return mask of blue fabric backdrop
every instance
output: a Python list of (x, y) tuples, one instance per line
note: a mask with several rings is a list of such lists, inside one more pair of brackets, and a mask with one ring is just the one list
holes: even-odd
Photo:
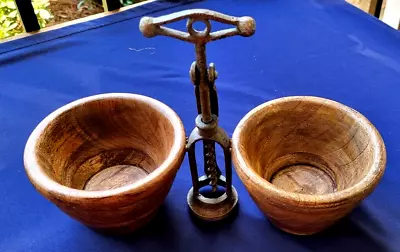
[[(400, 92), (400, 33), (343, 1), (315, 0), (209, 0), (189, 2), (165, 1), (149, 4), (104, 18), (7, 43), (0, 43), (0, 251), (62, 251), (279, 251), (400, 251), (400, 173), (399, 169), (400, 157), (400, 103), (397, 99)], [(24, 173), (22, 154), (25, 143), (32, 130), (47, 114), (61, 106), (76, 99), (95, 94), (110, 92), (131, 92), (153, 97), (172, 107), (182, 119), (188, 134), (194, 126), (196, 106), (188, 74), (189, 66), (194, 60), (194, 49), (192, 45), (166, 37), (144, 38), (137, 27), (142, 15), (157, 16), (189, 8), (207, 8), (237, 16), (252, 15), (258, 24), (256, 34), (250, 38), (235, 37), (211, 43), (208, 47), (208, 60), (215, 63), (220, 76), (217, 81), (220, 103), (220, 125), (231, 134), (239, 120), (255, 106), (278, 97), (293, 95), (312, 95), (326, 97), (353, 107), (370, 119), (383, 136), (388, 152), (387, 171), (375, 192), (344, 220), (321, 234), (307, 237), (297, 237), (282, 232), (273, 227), (258, 209), (234, 172), (234, 184), (240, 196), (239, 214), (232, 221), (214, 226), (195, 225), (189, 217), (186, 205), (186, 194), (192, 184), (186, 158), (181, 168), (165, 204), (156, 218), (149, 226), (134, 236), (122, 238), (102, 236), (81, 225), (64, 214), (35, 191)], [(174, 27), (185, 27), (182, 22)]]

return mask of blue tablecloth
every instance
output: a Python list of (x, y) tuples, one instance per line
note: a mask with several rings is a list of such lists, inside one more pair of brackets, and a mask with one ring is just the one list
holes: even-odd
[[(343, 1), (315, 0), (209, 0), (205, 1), (159, 1), (96, 20), (29, 37), (0, 45), (0, 251), (86, 251), (328, 251), (400, 251), (400, 103), (397, 99), (400, 93), (400, 33)], [(372, 195), (342, 221), (319, 235), (303, 237), (286, 234), (273, 227), (258, 209), (235, 174), (233, 182), (239, 193), (240, 205), (238, 216), (230, 222), (214, 225), (195, 225), (189, 217), (186, 202), (186, 195), (191, 186), (191, 181), (187, 158), (181, 168), (166, 202), (156, 219), (144, 229), (133, 236), (119, 238), (100, 235), (71, 219), (37, 193), (25, 175), (22, 156), (26, 140), (33, 129), (47, 114), (61, 106), (78, 98), (106, 92), (124, 92), (137, 93), (153, 97), (172, 107), (182, 119), (188, 133), (192, 130), (197, 109), (188, 72), (195, 55), (193, 45), (166, 37), (144, 38), (137, 27), (141, 16), (147, 15), (158, 16), (189, 8), (206, 8), (237, 16), (248, 15), (254, 17), (257, 23), (256, 35), (249, 38), (235, 37), (211, 43), (207, 48), (209, 62), (214, 62), (220, 75), (217, 84), (220, 102), (220, 124), (230, 135), (241, 118), (255, 106), (275, 98), (292, 95), (312, 95), (326, 97), (353, 107), (370, 119), (383, 136), (388, 152), (387, 170), (381, 182)], [(173, 27), (184, 29), (184, 22)]]

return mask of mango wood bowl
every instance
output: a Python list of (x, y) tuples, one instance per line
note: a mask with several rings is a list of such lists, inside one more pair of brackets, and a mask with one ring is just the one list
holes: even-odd
[(281, 98), (263, 104), (253, 109), (240, 121), (233, 134), (232, 141), (233, 162), (238, 175), (256, 204), (265, 214), (273, 225), (284, 231), (294, 234), (307, 235), (322, 231), (349, 213), (374, 190), (383, 175), (386, 163), (386, 151), (381, 136), (372, 124), (362, 115), (353, 109), (334, 101), (317, 97), (302, 96)]
[(148, 223), (163, 203), (168, 193), (185, 154), (185, 132), (181, 121), (174, 111), (161, 102), (141, 95), (113, 93), (92, 96), (75, 101), (58, 109), (45, 118), (34, 130), (27, 141), (24, 154), (24, 163), (26, 172), (33, 185), (42, 195), (53, 203), (69, 216), (96, 230), (108, 233), (125, 233), (134, 231)]

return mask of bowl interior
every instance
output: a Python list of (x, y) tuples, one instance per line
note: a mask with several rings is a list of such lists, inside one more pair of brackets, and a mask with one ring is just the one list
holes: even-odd
[(365, 177), (372, 166), (375, 148), (370, 136), (374, 133), (365, 118), (355, 111), (338, 103), (323, 99), (302, 99), (283, 99), (263, 107), (247, 118), (240, 132), (240, 150), (249, 167), (264, 179), (279, 188), (288, 192), (317, 195), (326, 194), (346, 189), (356, 184)]
[(137, 99), (124, 97), (108, 97), (87, 101), (68, 108), (50, 121), (38, 138), (35, 148), (35, 154), (39, 164), (49, 177), (59, 183), (70, 188), (94, 191), (112, 189), (137, 181), (145, 177), (159, 167), (166, 159), (175, 141), (174, 127), (172, 123), (157, 105), (144, 99)]

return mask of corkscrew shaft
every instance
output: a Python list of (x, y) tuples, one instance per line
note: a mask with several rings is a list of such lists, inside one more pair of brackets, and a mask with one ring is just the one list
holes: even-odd
[[(206, 78), (202, 79), (201, 80), (200, 71), (199, 72), (197, 61), (192, 63), (191, 74), (191, 79), (195, 86), (195, 91), (199, 114), (201, 114), (202, 122), (198, 125), (202, 131), (201, 125), (204, 123), (204, 113), (201, 113), (201, 105), (198, 104), (201, 99), (198, 91), (202, 84), (207, 88), (210, 107), (211, 120), (215, 120), (218, 116), (218, 100), (216, 91), (215, 84), (216, 73), (214, 64), (210, 64), (209, 70), (205, 71)], [(218, 180), (220, 179), (221, 173), (217, 163), (216, 157), (215, 142), (209, 140), (203, 139), (204, 167), (204, 172), (209, 180), (209, 185), (212, 186), (212, 193), (217, 191)], [(215, 123), (209, 126), (207, 130), (213, 130), (217, 125), (216, 120)], [(194, 184), (194, 191), (197, 195), (199, 186)]]
[(196, 66), (198, 70), (198, 76), (200, 84), (199, 86), (200, 88), (200, 98), (199, 96), (201, 107), (202, 120), (205, 124), (206, 123), (210, 122), (212, 119), (211, 111), (210, 96), (210, 92), (208, 83), (207, 72), (207, 67), (205, 49), (205, 44), (196, 44), (195, 48), (196, 52)]

